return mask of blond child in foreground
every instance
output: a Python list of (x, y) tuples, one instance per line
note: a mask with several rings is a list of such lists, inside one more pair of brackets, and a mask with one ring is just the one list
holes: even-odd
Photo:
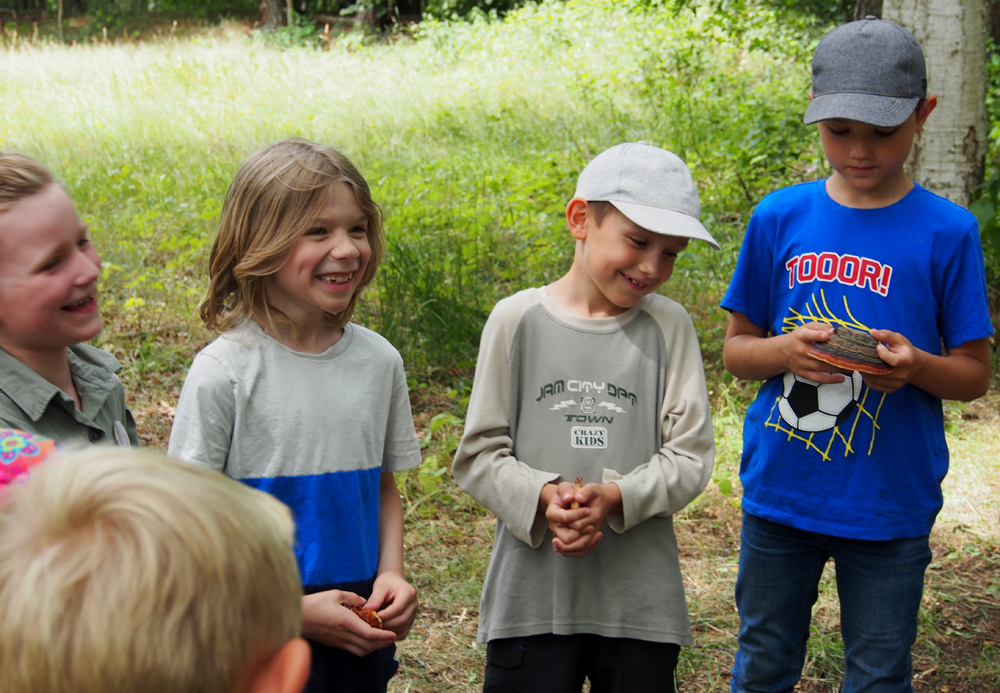
[(11, 693), (299, 693), (308, 675), (309, 647), (299, 636), (301, 591), (292, 546), (294, 528), (288, 509), (271, 497), (222, 476), (152, 453), (104, 448), (58, 455), (35, 468), (28, 483), (8, 485), (0, 494), (0, 690)]

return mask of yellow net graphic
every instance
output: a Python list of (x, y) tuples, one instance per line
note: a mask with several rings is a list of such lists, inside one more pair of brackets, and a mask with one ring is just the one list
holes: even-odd
[[(816, 432), (801, 431), (789, 425), (777, 410), (784, 395), (775, 398), (765, 424), (765, 428), (770, 428), (787, 437), (789, 442), (794, 440), (803, 443), (807, 449), (820, 455), (823, 460), (829, 461), (834, 454), (841, 454), (845, 457), (855, 452), (855, 436), (870, 432), (867, 454), (871, 454), (878, 426), (878, 417), (887, 393), (877, 393), (864, 386), (857, 400), (855, 412), (846, 421), (827, 430)], [(783, 332), (788, 333), (800, 326), (812, 322), (843, 326), (869, 332), (869, 327), (856, 319), (850, 310), (846, 297), (844, 297), (844, 309), (847, 319), (839, 317), (827, 304), (825, 293), (821, 288), (818, 296), (814, 294), (803, 312), (790, 308), (789, 315), (783, 321)]]

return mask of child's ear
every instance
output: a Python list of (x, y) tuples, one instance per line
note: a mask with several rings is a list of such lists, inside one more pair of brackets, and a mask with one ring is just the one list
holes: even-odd
[(587, 233), (587, 218), (591, 212), (588, 202), (582, 198), (575, 197), (567, 203), (566, 214), (567, 224), (575, 240), (585, 240)]
[(923, 101), (917, 115), (915, 128), (915, 132), (921, 132), (924, 124), (927, 118), (937, 105), (937, 99), (935, 95), (928, 95)]
[(269, 659), (259, 664), (251, 675), (245, 693), (301, 693), (308, 679), (311, 659), (311, 648), (303, 638), (294, 638), (286, 643)]

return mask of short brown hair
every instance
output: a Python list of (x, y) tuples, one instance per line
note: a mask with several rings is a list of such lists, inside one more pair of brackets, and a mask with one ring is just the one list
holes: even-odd
[(286, 262), (295, 243), (308, 231), (312, 216), (328, 197), (331, 185), (342, 181), (351, 187), (368, 222), (367, 233), (372, 252), (367, 268), (347, 309), (328, 318), (332, 327), (341, 327), (351, 319), (359, 293), (372, 281), (385, 252), (381, 210), (373, 200), (367, 182), (347, 157), (331, 148), (301, 139), (287, 139), (264, 148), (249, 157), (239, 170), (227, 191), (218, 233), (211, 250), (208, 293), (199, 306), (201, 318), (208, 328), (223, 332), (249, 317), (263, 326), (273, 326), (276, 321), (288, 323), (287, 317), (267, 302), (266, 290), (271, 278)]
[(596, 225), (600, 226), (605, 218), (611, 211), (617, 209), (610, 201), (588, 201), (587, 203)]
[(23, 199), (35, 194), (53, 182), (53, 177), (47, 169), (35, 160), (25, 155), (13, 152), (6, 152), (0, 151), (0, 213), (7, 211)]
[(97, 446), (89, 450), (59, 454), (34, 468), (28, 483), (6, 486), (0, 508), (0, 689), (6, 693), (80, 693), (180, 691), (187, 693), (230, 693), (252, 666), (300, 635), (302, 590), (292, 548), (294, 527), (288, 509), (273, 497), (212, 471), (146, 451)]

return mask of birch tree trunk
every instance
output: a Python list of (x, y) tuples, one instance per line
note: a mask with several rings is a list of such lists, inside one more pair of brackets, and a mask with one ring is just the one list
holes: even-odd
[(928, 93), (938, 96), (938, 104), (915, 143), (907, 168), (910, 177), (925, 187), (965, 207), (969, 207), (974, 189), (982, 182), (988, 131), (985, 106), (986, 0), (884, 0), (882, 18), (908, 28), (922, 45), (927, 63)]

